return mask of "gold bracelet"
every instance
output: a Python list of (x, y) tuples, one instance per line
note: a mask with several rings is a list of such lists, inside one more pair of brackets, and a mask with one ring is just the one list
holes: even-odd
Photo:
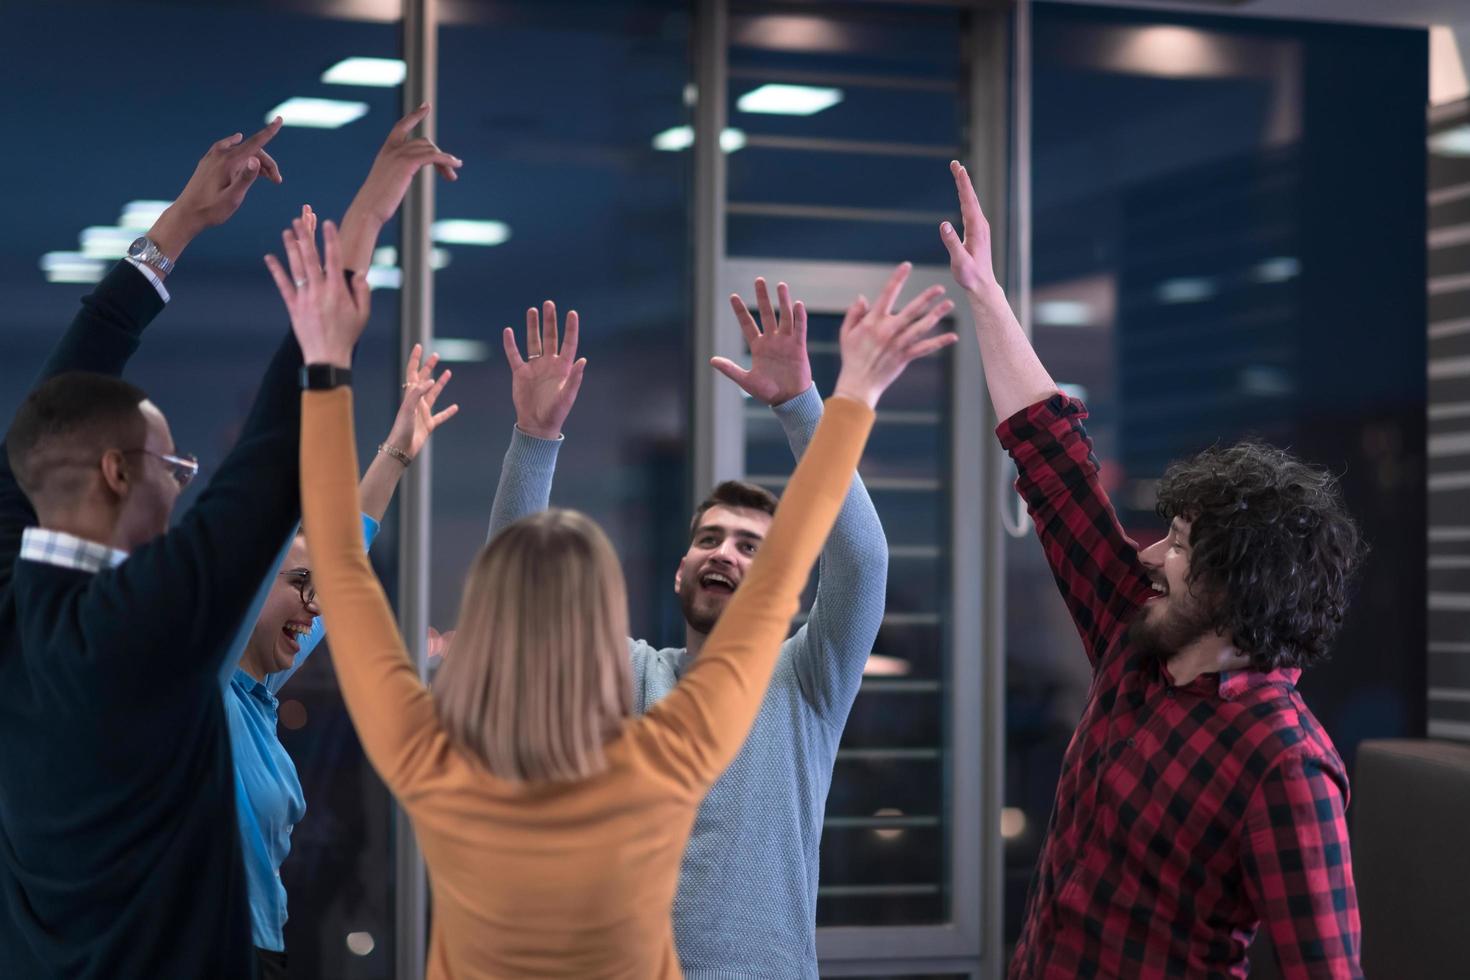
[(379, 454), (385, 454), (395, 459), (406, 468), (410, 467), (412, 461), (412, 457), (408, 456), (405, 452), (393, 446), (383, 443), (378, 446), (377, 450)]

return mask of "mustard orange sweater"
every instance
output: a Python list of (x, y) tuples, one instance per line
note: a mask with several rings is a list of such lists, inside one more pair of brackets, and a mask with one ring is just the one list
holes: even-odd
[(763, 546), (696, 661), (673, 692), (641, 718), (630, 719), (607, 747), (606, 771), (574, 783), (516, 783), (499, 779), (448, 740), (430, 694), (411, 665), (386, 596), (371, 570), (361, 537), (350, 389), (303, 392), (301, 461), (303, 510), (317, 587), (344, 699), (370, 762), (409, 814), (429, 869), (434, 908), (429, 978), (678, 978), (670, 915), (680, 863), (697, 805), (742, 745), (757, 712), (804, 585), (844, 499), (873, 421), (873, 411), (851, 399), (833, 398), (787, 489)]

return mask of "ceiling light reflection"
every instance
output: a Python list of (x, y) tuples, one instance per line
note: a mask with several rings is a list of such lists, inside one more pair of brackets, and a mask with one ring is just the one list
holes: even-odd
[[(692, 126), (674, 126), (653, 136), (652, 144), (655, 149), (674, 152), (687, 149), (694, 144), (694, 131)], [(722, 131), (720, 143), (722, 150), (727, 153), (733, 153), (744, 147), (748, 139), (744, 131), (730, 126)]]
[(401, 84), (406, 76), (406, 63), (398, 59), (367, 57), (350, 57), (340, 61), (327, 70), (321, 77), (322, 83), (366, 86), (371, 87), (394, 87)]
[(511, 237), (511, 229), (505, 222), (490, 220), (455, 219), (444, 219), (432, 223), (431, 234), (434, 241), (446, 244), (489, 246), (502, 244)]
[(809, 116), (838, 104), (844, 99), (842, 89), (834, 88), (772, 83), (763, 85), (739, 97), (736, 104), (739, 111), (751, 113)]
[(368, 112), (369, 106), (363, 102), (315, 98), (293, 97), (279, 104), (266, 114), (265, 121), (269, 122), (277, 116), (282, 117), (284, 126), (335, 129), (360, 118)]
[(45, 253), (40, 259), (39, 266), (45, 274), (47, 282), (56, 283), (92, 283), (99, 282), (105, 274), (108, 263), (86, 256), (81, 253), (57, 251)]

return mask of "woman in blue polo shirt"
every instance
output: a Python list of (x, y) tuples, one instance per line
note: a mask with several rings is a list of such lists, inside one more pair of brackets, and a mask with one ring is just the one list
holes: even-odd
[[(237, 811), (248, 883), (253, 940), (262, 978), (285, 977), (286, 961), (283, 928), (287, 918), (286, 895), (278, 870), (290, 850), (290, 834), (306, 810), (299, 777), (277, 734), (278, 692), (325, 636), (316, 601), (304, 536), (297, 534), (266, 596), (256, 623), (224, 692), (234, 759)], [(432, 406), (452, 374), (446, 369), (423, 399), (405, 397), (389, 433), (360, 482), (364, 538), (369, 549), (400, 478), (435, 429), (458, 411), (455, 404), (435, 414)], [(415, 346), (409, 360), (406, 391), (431, 377), (439, 357), (433, 355), (420, 367), (421, 347)]]

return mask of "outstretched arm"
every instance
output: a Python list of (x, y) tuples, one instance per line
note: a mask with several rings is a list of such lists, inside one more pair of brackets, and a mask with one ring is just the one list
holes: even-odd
[(997, 419), (1003, 420), (1057, 392), (1057, 386), (1043, 366), (1015, 316), (995, 276), (991, 252), (991, 232), (965, 167), (953, 161), (950, 168), (955, 181), (964, 228), (963, 239), (947, 220), (940, 225), (941, 238), (950, 256), (952, 276), (965, 292), (973, 314), (982, 357), (985, 378)]
[(567, 315), (565, 338), (559, 337), (556, 305), (548, 299), (539, 314), (534, 307), (526, 311), (526, 357), (522, 357), (511, 328), (503, 331), (503, 344), (511, 375), (511, 389), (517, 417), (511, 445), (505, 457), (492, 508), (487, 541), (514, 521), (547, 508), (564, 423), (577, 397), (585, 371), (586, 359), (577, 357), (579, 318), (575, 310)]
[(166, 277), (185, 249), (199, 233), (224, 222), (237, 211), (256, 179), (263, 175), (277, 185), (283, 181), (278, 165), (264, 148), (280, 130), (283, 120), (279, 116), (246, 140), (239, 132), (217, 141), (201, 160), (179, 196), (161, 215), (146, 235), (171, 262), (167, 267), (149, 269), (160, 280)]
[[(363, 513), (380, 523), (401, 478), (436, 429), (459, 411), (457, 403), (435, 413), (434, 405), (453, 374), (447, 369), (434, 381), (433, 372), (438, 363), (438, 355), (434, 354), (421, 364), (422, 345), (414, 345), (409, 358), (403, 399), (390, 432), (370, 464), (359, 485), (359, 494)], [(419, 386), (429, 383), (426, 393), (418, 394)]]
[[(86, 371), (119, 376), (140, 343), (142, 332), (164, 307), (168, 292), (161, 287), (165, 272), (123, 260), (82, 301), (82, 308), (44, 363), (35, 384), (67, 371)], [(227, 220), (238, 209), (255, 178), (263, 171), (279, 182), (279, 169), (263, 148), (280, 128), (278, 119), (245, 141), (238, 133), (215, 143), (200, 161), (182, 192), (147, 233), (165, 255), (174, 261), (200, 232)], [(23, 529), (36, 523), (36, 513), (16, 482), (4, 446), (0, 444), (0, 589), (8, 588)]]
[(1088, 412), (1080, 402), (1061, 395), (1012, 312), (992, 270), (990, 230), (965, 168), (956, 162), (950, 163), (965, 227), (963, 240), (949, 222), (941, 223), (940, 236), (950, 255), (952, 275), (970, 300), (988, 388), (999, 423), (998, 436), (1020, 470), (1017, 487), (1024, 497), (1048, 561), (1094, 668), (1149, 594), (1148, 578), (1138, 560), (1136, 545), (1125, 535), (1099, 479), (1099, 465), (1083, 424)]
[[(841, 726), (861, 683), (862, 672), (882, 621), (889, 554), (881, 523), (860, 477), (855, 474), (820, 559), (816, 594), (807, 621), (790, 641), (800, 689), (811, 708), (828, 723)], [(777, 283), (777, 306), (773, 307), (765, 279), (758, 278), (754, 283), (762, 330), (740, 296), (731, 296), (731, 303), (751, 353), (751, 367), (747, 372), (725, 358), (713, 358), (712, 365), (734, 381), (753, 398), (772, 407), (799, 462), (821, 421), (823, 406), (812, 385), (806, 341), (807, 314), (801, 301), (793, 303), (787, 283)], [(914, 301), (924, 306), (933, 301), (944, 290), (936, 286)], [(860, 297), (848, 318), (866, 313), (866, 301)]]
[[(431, 698), (408, 659), (391, 607), (366, 557), (360, 525), (350, 388), (302, 392), (301, 397), (301, 496), (315, 583), (326, 626), (333, 638), (336, 670), (343, 697), (368, 757), (393, 792), (402, 797), (421, 773), (427, 747), (443, 742)], [(368, 292), (363, 275), (355, 274), (350, 288), (344, 280), (342, 257), (333, 225), (325, 223), (325, 270), (313, 244), (303, 243), (287, 253), (292, 265), (290, 278), (272, 257), (269, 267), (287, 307), (305, 362), (350, 367), (352, 350), (367, 320)], [(432, 383), (423, 381), (410, 390), (421, 396)]]
[(365, 271), (370, 267), (372, 255), (383, 226), (394, 216), (415, 175), (425, 166), (433, 166), (447, 180), (457, 180), (457, 170), (463, 164), (460, 159), (442, 150), (430, 139), (409, 135), (430, 115), (430, 106), (425, 102), (395, 124), (375, 159), (368, 175), (343, 217), (341, 232), (344, 268), (349, 271)]

